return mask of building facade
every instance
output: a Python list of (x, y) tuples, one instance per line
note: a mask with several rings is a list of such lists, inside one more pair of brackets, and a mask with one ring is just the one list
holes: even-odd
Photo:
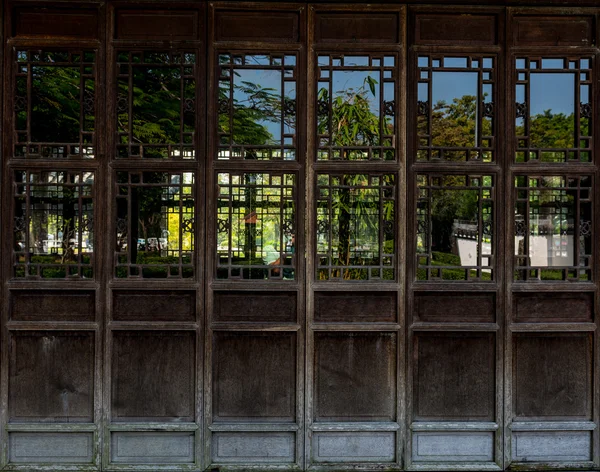
[(292, 470), (520, 470), (600, 468), (597, 325), (599, 265), (598, 139), (599, 7), (594, 1), (419, 2), (341, 3), (15, 0), (2, 3), (1, 223), (0, 466), (2, 470), (136, 471), (229, 469)]

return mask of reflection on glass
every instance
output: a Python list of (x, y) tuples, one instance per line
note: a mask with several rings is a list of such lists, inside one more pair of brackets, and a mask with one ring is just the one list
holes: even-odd
[(95, 73), (94, 69), (95, 53), (90, 51), (17, 51), (14, 104), (16, 141), (15, 148), (15, 156), (22, 157), (62, 158), (71, 157), (93, 158), (94, 151), (93, 146), (95, 122)]
[(317, 223), (317, 280), (395, 280), (395, 262), (395, 176), (391, 174), (319, 174), (318, 178)]
[(392, 56), (318, 56), (319, 68), (319, 77), (317, 97), (318, 160), (395, 160), (394, 146), (395, 142), (395, 68), (396, 58)]
[(15, 255), (14, 276), (30, 278), (91, 278), (93, 274), (93, 246), (94, 242), (92, 189), (94, 177), (92, 172), (32, 172), (18, 171), (15, 176), (14, 251)]
[(417, 176), (418, 186), (417, 219), (418, 223), (417, 242), (417, 280), (460, 280), (489, 281), (493, 279), (493, 257), (494, 251), (493, 222), (493, 177), (488, 175), (479, 176), (469, 175), (434, 175), (421, 175)]
[(242, 55), (220, 54), (219, 59), (218, 118), (219, 152), (218, 159), (295, 160), (296, 110), (296, 80), (295, 75), (296, 55)]
[(195, 101), (195, 66), (196, 58), (194, 53), (144, 51), (146, 52), (120, 52), (117, 59), (118, 79), (117, 124), (118, 139), (117, 146), (118, 157), (125, 158), (129, 157), (187, 159), (194, 159)]
[(494, 141), (494, 59), (489, 57), (418, 56), (419, 74), (417, 110), (418, 160), (480, 161), (489, 162), (493, 161)]
[(516, 162), (538, 161), (545, 162), (591, 161), (591, 132), (593, 109), (590, 97), (592, 81), (589, 59), (537, 58), (532, 57), (516, 59), (517, 79), (515, 93), (516, 105), (515, 128), (517, 141)]
[(591, 276), (590, 268), (592, 249), (592, 211), (591, 176), (516, 176), (515, 181), (516, 193), (517, 197), (516, 202), (514, 227), (515, 231), (515, 280), (590, 280)]
[(161, 172), (145, 172), (139, 173), (117, 172), (116, 273), (117, 278), (137, 277), (152, 278), (189, 278), (194, 276), (194, 234), (195, 230), (194, 193), (194, 174), (190, 172), (171, 173)]
[(218, 173), (219, 190), (217, 222), (217, 279), (252, 279), (291, 280), (295, 278), (295, 174), (259, 173)]

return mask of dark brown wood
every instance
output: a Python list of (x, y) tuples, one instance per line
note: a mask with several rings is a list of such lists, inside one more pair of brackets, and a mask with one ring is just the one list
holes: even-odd
[(48, 37), (74, 40), (79, 39), (99, 39), (99, 20), (97, 10), (88, 8), (74, 9), (52, 7), (48, 8), (33, 8), (21, 7), (13, 10), (14, 19), (12, 33), (13, 37), (25, 38), (29, 37), (36, 38), (44, 38)]
[(399, 42), (399, 15), (394, 13), (321, 13), (316, 15), (315, 34), (315, 42), (320, 43), (376, 43), (393, 44)]
[(38, 332), (16, 332), (11, 335), (10, 358), (10, 378), (9, 382), (10, 416), (11, 421), (63, 423), (68, 422), (93, 422), (94, 386), (94, 366), (95, 362), (94, 335), (89, 332), (40, 331)]
[(462, 45), (471, 47), (476, 46), (489, 46), (498, 44), (498, 23), (496, 15), (476, 14), (416, 14), (414, 18), (414, 43), (418, 45)]
[(595, 44), (595, 19), (593, 15), (585, 16), (557, 16), (553, 17), (535, 16), (529, 16), (517, 17), (514, 20), (513, 31), (513, 40), (515, 45), (522, 46), (591, 46)]
[(176, 9), (168, 10), (156, 9), (142, 10), (117, 9), (115, 13), (115, 39), (124, 40), (199, 40), (199, 25), (198, 10), (193, 10)]
[(315, 372), (314, 421), (393, 421), (396, 417), (396, 376), (397, 342), (395, 333), (367, 332), (317, 332), (315, 336)]
[(515, 308), (514, 321), (526, 323), (536, 322), (573, 323), (577, 322), (588, 323), (593, 322), (595, 318), (594, 293), (560, 293), (538, 294), (527, 294), (519, 293), (514, 295), (513, 302)]
[(295, 415), (296, 397), (295, 373), (296, 369), (296, 334), (290, 333), (214, 332), (213, 337), (213, 420), (217, 422), (240, 420), (256, 422), (273, 421), (277, 422), (292, 421)]
[(495, 337), (493, 333), (419, 333), (415, 335), (414, 348), (414, 420), (443, 420), (447, 421), (458, 420), (462, 421), (475, 420), (493, 421), (495, 416)]
[(459, 292), (447, 293), (440, 292), (436, 293), (419, 293), (415, 294), (415, 303), (414, 322), (452, 322), (475, 323), (493, 323), (496, 319), (495, 306), (496, 308), (496, 298), (495, 293), (481, 293)]
[(296, 12), (284, 12), (275, 10), (267, 12), (237, 11), (217, 11), (215, 15), (215, 41), (260, 41), (280, 43), (298, 42), (300, 33), (300, 14)]
[(214, 309), (213, 322), (267, 322), (292, 323), (297, 321), (297, 294), (293, 292), (253, 291), (220, 291), (214, 293)]
[(517, 418), (538, 419), (556, 419), (565, 418), (590, 420), (592, 412), (592, 337), (589, 333), (549, 334), (520, 334), (515, 335), (514, 354), (514, 413)]
[(10, 292), (10, 319), (17, 321), (35, 321), (39, 322), (50, 321), (68, 321), (91, 322), (95, 321), (95, 291), (45, 290), (16, 290)]
[(118, 331), (113, 334), (112, 375), (112, 417), (114, 421), (194, 421), (195, 398), (194, 389), (196, 376), (195, 353), (195, 337), (193, 332)]
[(355, 323), (392, 322), (397, 321), (398, 314), (397, 301), (397, 294), (394, 292), (372, 292), (349, 292), (338, 291), (334, 292), (315, 292), (315, 304), (314, 315), (315, 321), (324, 323), (333, 322)]
[(168, 322), (185, 321), (192, 322), (196, 320), (196, 293), (192, 291), (131, 290), (113, 290), (113, 319), (117, 321), (145, 321)]

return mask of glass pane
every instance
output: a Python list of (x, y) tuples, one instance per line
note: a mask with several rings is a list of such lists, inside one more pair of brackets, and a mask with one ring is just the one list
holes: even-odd
[(124, 158), (131, 157), (170, 159), (194, 159), (195, 105), (195, 53), (145, 51), (137, 53), (121, 52), (118, 56), (117, 67), (119, 71), (118, 78), (117, 126), (118, 135), (117, 146), (118, 157)]
[(116, 254), (117, 258), (116, 277), (121, 278), (133, 277), (156, 278), (190, 278), (194, 276), (195, 190), (193, 173), (187, 172), (177, 173), (155, 172), (132, 173), (117, 172), (117, 195)]
[(586, 281), (591, 279), (592, 223), (591, 176), (518, 176), (515, 180), (517, 198), (515, 213), (515, 257), (516, 263), (515, 280), (575, 280)]
[(293, 280), (295, 276), (296, 259), (295, 252), (295, 188), (296, 178), (294, 174), (263, 173), (218, 173), (219, 190), (217, 224), (217, 278), (226, 279)]
[(565, 162), (592, 162), (592, 157), (589, 137), (593, 126), (592, 119), (594, 115), (593, 104), (591, 100), (592, 73), (589, 59), (574, 60), (570, 58), (544, 58), (534, 57), (527, 60), (521, 58), (521, 68), (517, 75), (515, 112), (516, 150), (515, 161), (519, 163), (533, 161), (556, 163)]
[(17, 139), (14, 147), (15, 157), (46, 158), (94, 158), (95, 106), (95, 72), (94, 67), (95, 53), (90, 51), (31, 51), (17, 51), (14, 104), (15, 128)]
[(395, 176), (391, 174), (320, 174), (318, 178), (317, 225), (317, 280), (395, 280), (395, 237), (396, 233), (395, 212)]
[(495, 141), (494, 136), (494, 103), (495, 97), (494, 82), (493, 59), (486, 57), (464, 57), (420, 56), (419, 61), (419, 75), (417, 105), (416, 110), (418, 141), (417, 160), (438, 161), (469, 161), (490, 162), (494, 160)]
[(321, 61), (317, 94), (317, 130), (319, 141), (318, 160), (395, 160), (395, 113), (396, 113), (394, 56), (353, 56), (340, 58), (330, 61)]
[(417, 242), (417, 280), (460, 280), (489, 281), (493, 279), (494, 253), (494, 244), (493, 231), (494, 225), (493, 176), (455, 175), (433, 175), (418, 175), (418, 186), (417, 219), (418, 223)]
[(531, 147), (542, 148), (574, 148), (575, 122), (575, 74), (532, 73), (530, 79), (530, 125)]
[(244, 55), (232, 63), (229, 55), (220, 55), (220, 73), (218, 93), (218, 120), (219, 148), (218, 159), (295, 160), (296, 102), (295, 56), (285, 56), (285, 60), (278, 56), (262, 55)]
[[(447, 147), (473, 147), (477, 145), (477, 137), (478, 95), (478, 74), (474, 72), (434, 72), (432, 83), (432, 146)], [(489, 135), (491, 130), (484, 134)]]
[(92, 278), (94, 242), (92, 188), (95, 176), (90, 172), (32, 172), (18, 171), (15, 176), (14, 250), (15, 254), (14, 276), (18, 278)]

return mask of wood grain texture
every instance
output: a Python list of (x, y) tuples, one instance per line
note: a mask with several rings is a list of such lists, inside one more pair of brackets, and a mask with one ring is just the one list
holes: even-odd
[(92, 464), (94, 451), (93, 433), (47, 432), (14, 432), (9, 434), (9, 464), (48, 464), (50, 457), (52, 462), (58, 464)]
[(493, 333), (423, 333), (415, 335), (413, 354), (414, 363), (413, 382), (413, 397), (414, 419), (419, 420), (436, 420), (440, 421), (461, 420), (472, 420), (489, 421), (494, 420), (495, 412), (495, 337)]
[(10, 347), (9, 402), (10, 417), (12, 421), (29, 422), (88, 422), (93, 420), (94, 378), (94, 334), (89, 332), (42, 331), (38, 332), (12, 332)]
[(496, 321), (496, 298), (495, 293), (472, 293), (467, 292), (453, 291), (454, 292), (420, 293), (415, 294), (415, 298), (414, 321), (429, 322), (454, 322), (477, 323), (492, 323)]
[(192, 322), (196, 320), (196, 295), (194, 291), (139, 290), (113, 290), (113, 319), (120, 321), (157, 321), (168, 322), (185, 321)]
[(218, 322), (275, 322), (286, 323), (295, 322), (297, 318), (297, 294), (293, 292), (241, 291), (231, 291), (227, 292), (214, 292), (214, 310), (213, 321)]
[(314, 319), (318, 322), (345, 322), (349, 323), (356, 322), (360, 323), (379, 322), (396, 322), (398, 317), (397, 298), (397, 292), (357, 292), (337, 291), (335, 292), (315, 292), (314, 299)]
[(344, 13), (318, 13), (315, 22), (315, 38), (317, 43), (343, 43), (347, 42), (356, 43), (398, 43), (400, 34), (399, 25), (399, 16), (395, 13), (357, 13), (348, 12)]
[(524, 46), (590, 46), (594, 44), (595, 26), (594, 16), (531, 16), (515, 17), (513, 27), (513, 41), (515, 45)]
[(217, 422), (226, 421), (250, 421), (254, 422), (277, 421), (291, 421), (295, 418), (296, 398), (296, 334), (288, 332), (257, 333), (247, 332), (215, 332), (213, 336), (213, 420)]
[(53, 290), (19, 290), (10, 292), (10, 319), (17, 321), (36, 321), (40, 322), (49, 321), (76, 322), (95, 321), (95, 291)]
[(483, 14), (451, 14), (419, 14), (415, 15), (414, 43), (420, 45), (452, 44), (457, 45), (493, 45), (498, 43), (497, 19), (495, 15)]
[(513, 358), (514, 414), (516, 418), (541, 419), (591, 419), (592, 408), (592, 336), (588, 333), (557, 333), (531, 334), (519, 333), (514, 336)]
[(316, 332), (315, 337), (315, 354), (314, 417), (315, 421), (394, 421), (396, 417), (396, 371), (397, 342), (395, 333), (363, 332)]
[(116, 421), (194, 421), (194, 416), (196, 367), (195, 362), (195, 336), (194, 332), (174, 331), (117, 331), (113, 336), (112, 377), (112, 418)]
[(260, 41), (280, 43), (293, 43), (299, 41), (299, 24), (300, 16), (298, 12), (288, 12), (272, 10), (259, 12), (245, 11), (217, 11), (215, 15), (215, 41)]
[(19, 7), (13, 11), (12, 34), (16, 37), (34, 37), (39, 38), (48, 37), (72, 39), (97, 39), (99, 35), (99, 24), (98, 11), (91, 8), (79, 8), (75, 9), (51, 7), (47, 8), (31, 7)]
[(137, 40), (199, 40), (199, 14), (197, 10), (174, 9), (136, 10), (118, 9), (115, 14), (115, 39)]
[(594, 318), (594, 293), (551, 293), (547, 294), (531, 293), (517, 293), (513, 295), (514, 316), (515, 322), (533, 323), (538, 322), (593, 322)]

